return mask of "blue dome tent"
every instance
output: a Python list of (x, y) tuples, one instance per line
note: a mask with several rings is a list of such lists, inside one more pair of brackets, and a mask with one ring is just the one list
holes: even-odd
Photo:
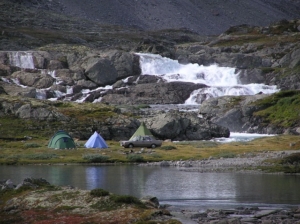
[(85, 144), (84, 146), (87, 148), (108, 148), (108, 146), (104, 139), (95, 131), (94, 133), (88, 140)]

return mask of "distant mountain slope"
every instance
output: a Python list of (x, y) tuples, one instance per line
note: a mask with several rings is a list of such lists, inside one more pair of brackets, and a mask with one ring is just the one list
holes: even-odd
[(300, 17), (300, 0), (212, 0), (125, 0), (88, 0), (84, 1), (80, 0), (60, 0), (66, 14), (71, 14), (88, 19), (108, 24), (136, 27), (141, 29), (152, 30), (172, 28), (186, 28), (205, 35), (215, 34), (219, 34), (225, 31), (231, 26), (245, 24), (263, 26), (269, 25), (272, 22), (284, 19), (294, 19)]

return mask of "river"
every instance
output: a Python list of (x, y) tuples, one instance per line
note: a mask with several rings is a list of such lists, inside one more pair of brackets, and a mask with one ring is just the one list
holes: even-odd
[(236, 173), (232, 172), (224, 173), (208, 173), (190, 172), (179, 170), (174, 167), (148, 167), (133, 165), (118, 165), (102, 166), (80, 165), (27, 165), (25, 166), (0, 166), (0, 180), (10, 179), (16, 184), (20, 183), (24, 178), (28, 177), (43, 178), (52, 184), (57, 185), (70, 185), (82, 189), (87, 189), (102, 188), (114, 193), (132, 195), (139, 198), (145, 196), (151, 195), (157, 197), (161, 204), (167, 204), (180, 207), (203, 209), (212, 208), (233, 208), (241, 206), (276, 207), (283, 207), (300, 204), (300, 175), (269, 174), (247, 173)]

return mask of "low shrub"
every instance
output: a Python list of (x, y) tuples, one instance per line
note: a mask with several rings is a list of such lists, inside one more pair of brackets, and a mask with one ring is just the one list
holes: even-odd
[(164, 150), (169, 150), (178, 149), (174, 146), (168, 145), (164, 146), (159, 147)]
[(143, 157), (139, 155), (133, 154), (129, 154), (131, 155), (127, 155), (127, 159), (131, 162), (144, 162), (145, 161)]
[(300, 167), (297, 163), (296, 165), (289, 165), (289, 166), (287, 165), (283, 166), (283, 172), (286, 173), (300, 173)]
[(84, 156), (83, 154), (83, 159), (87, 160), (89, 162), (97, 163), (101, 163), (108, 162), (110, 158), (111, 157), (103, 155), (95, 154), (85, 154)]
[(127, 195), (111, 195), (110, 198), (113, 202), (118, 203), (133, 204), (137, 204), (139, 205), (143, 203), (137, 198), (133, 196)]
[(285, 158), (282, 159), (280, 163), (283, 164), (298, 164), (296, 163), (300, 164), (300, 153), (294, 153), (290, 155), (285, 157)]
[(107, 191), (103, 189), (99, 188), (95, 189), (94, 189), (90, 191), (90, 195), (94, 197), (99, 197), (108, 196), (110, 193)]
[(15, 155), (11, 155), (6, 158), (9, 160), (19, 160), (22, 156), (17, 154)]

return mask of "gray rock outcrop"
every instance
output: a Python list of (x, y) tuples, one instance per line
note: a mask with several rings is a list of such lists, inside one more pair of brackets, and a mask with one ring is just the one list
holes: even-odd
[(227, 127), (232, 132), (254, 132), (252, 130), (256, 124), (252, 124), (251, 121), (254, 112), (263, 109), (254, 103), (256, 101), (264, 98), (269, 95), (261, 94), (260, 95), (248, 96), (240, 96), (234, 97), (230, 96), (226, 96), (214, 98), (209, 99), (203, 102), (199, 109), (199, 114), (203, 116), (203, 118), (207, 119), (217, 124)]
[(208, 140), (213, 138), (222, 137), (229, 137), (230, 134), (229, 129), (213, 123), (204, 119), (199, 118), (196, 112), (192, 113), (186, 113), (174, 110), (171, 110), (167, 113), (159, 113), (152, 117), (145, 120), (145, 122), (155, 136), (157, 136), (162, 139), (183, 140)]
[[(197, 117), (197, 113), (189, 114), (174, 112), (162, 113), (161, 115), (153, 114), (154, 119), (147, 119), (148, 115), (144, 115), (142, 111), (136, 114), (139, 116), (128, 116), (128, 111), (122, 112), (116, 108), (110, 107), (101, 109), (101, 107), (90, 113), (102, 113), (104, 117), (98, 116), (89, 117), (85, 118), (84, 114), (89, 113), (89, 110), (85, 111), (85, 105), (82, 105), (82, 112), (75, 116), (76, 110), (68, 112), (59, 109), (62, 103), (58, 102), (44, 101), (14, 98), (16, 99), (9, 99), (5, 97), (0, 97), (0, 117), (10, 116), (27, 121), (32, 130), (46, 129), (49, 134), (54, 133), (58, 130), (67, 130), (73, 136), (80, 139), (88, 139), (92, 133), (96, 130), (100, 133), (104, 139), (122, 140), (129, 139), (139, 126), (141, 121), (140, 120), (146, 119), (149, 126), (148, 128), (152, 131), (154, 135), (160, 139), (200, 140), (209, 139), (216, 137), (228, 137), (229, 133), (228, 129), (204, 120)], [(66, 107), (74, 107), (71, 105), (66, 105)]]

